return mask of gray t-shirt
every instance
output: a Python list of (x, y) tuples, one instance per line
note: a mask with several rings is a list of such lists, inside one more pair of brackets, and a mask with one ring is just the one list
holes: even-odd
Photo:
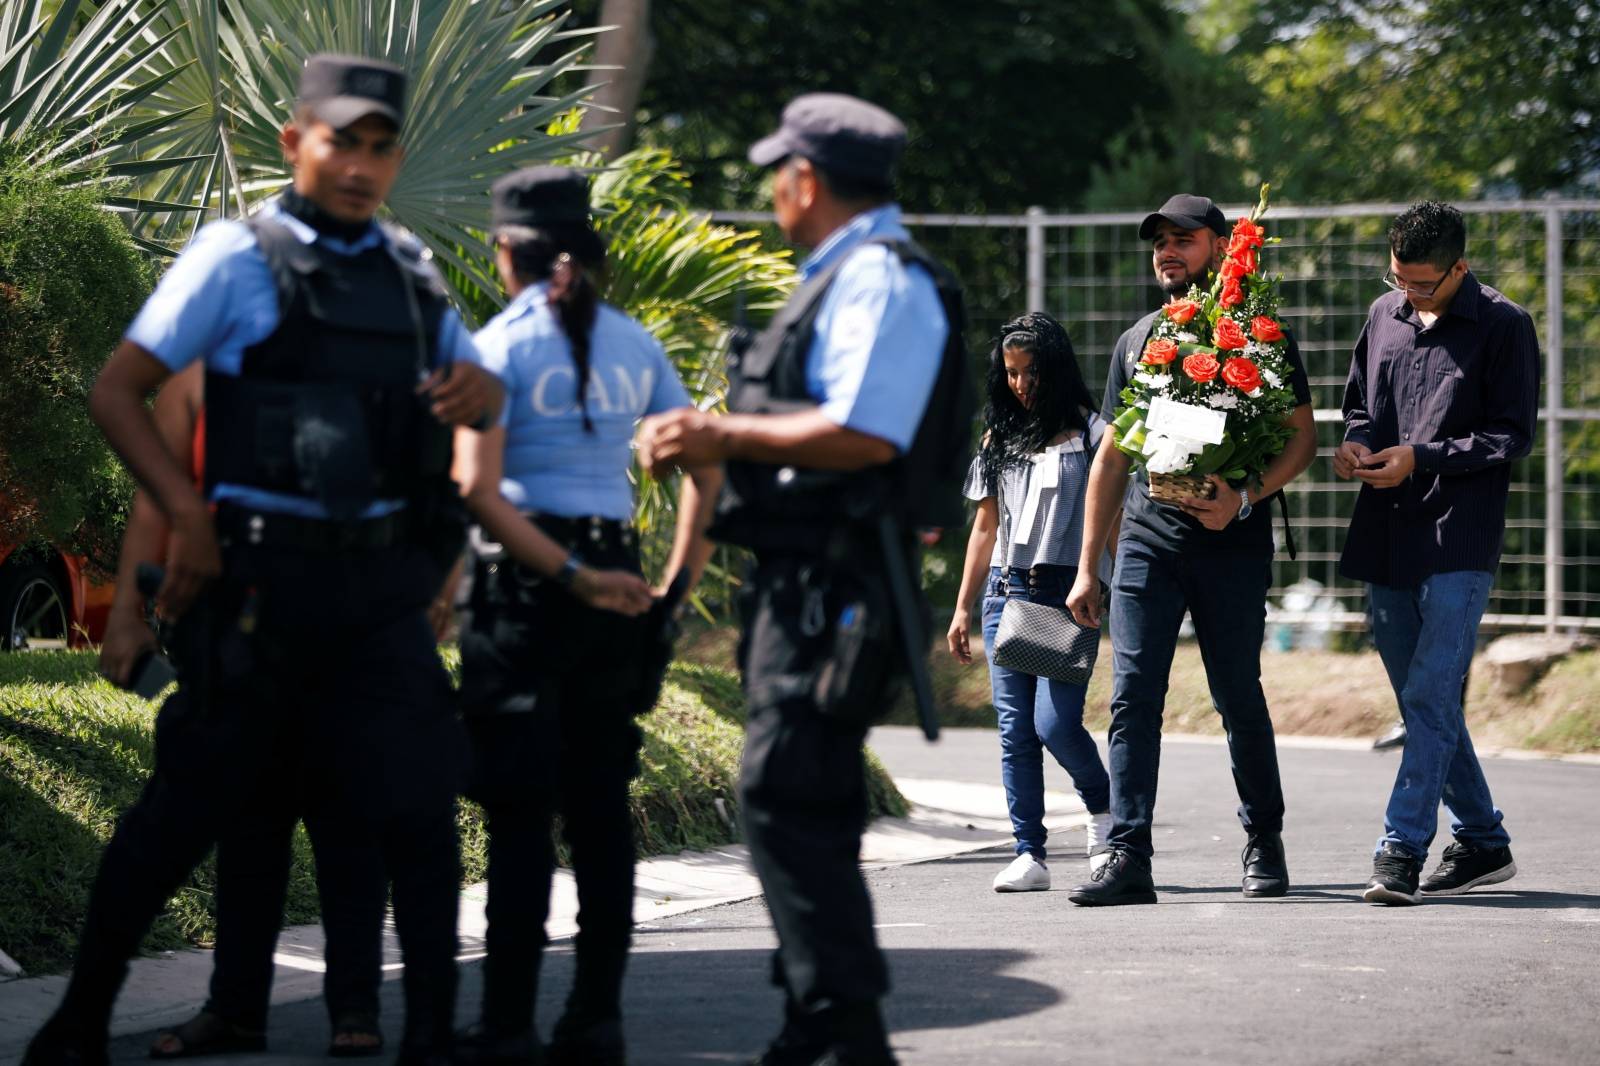
[[(1086, 486), (1095, 452), (1107, 426), (1098, 415), (1090, 415), (1088, 433), (1049, 447), (1029, 460), (1009, 465), (999, 473), (997, 486), (984, 478), (980, 455), (973, 458), (964, 487), (965, 497), (977, 501), (996, 496), (998, 504), (999, 527), (990, 566), (1026, 568), (1037, 565), (1078, 566), (1081, 548)], [(1110, 580), (1111, 558), (1109, 552), (1101, 560), (1100, 578)]]

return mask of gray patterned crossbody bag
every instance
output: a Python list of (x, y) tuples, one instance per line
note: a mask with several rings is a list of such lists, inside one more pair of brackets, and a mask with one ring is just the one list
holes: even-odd
[(1063, 604), (1037, 603), (1025, 597), (1008, 595), (1002, 610), (993, 651), (994, 665), (1032, 675), (1077, 684), (1087, 684), (1092, 674), (1098, 653), (1100, 633), (1098, 629), (1080, 625)]

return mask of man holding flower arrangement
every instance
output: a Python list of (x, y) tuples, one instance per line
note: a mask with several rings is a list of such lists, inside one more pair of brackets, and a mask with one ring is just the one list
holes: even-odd
[(1284, 807), (1272, 724), (1260, 682), (1260, 658), (1274, 545), (1267, 502), (1311, 463), (1316, 447), (1309, 388), (1295, 342), (1277, 317), (1277, 280), (1260, 275), (1259, 251), (1267, 239), (1257, 220), (1266, 207), (1229, 229), (1224, 215), (1209, 198), (1185, 194), (1174, 196), (1141, 223), (1140, 238), (1151, 242), (1155, 279), (1170, 301), (1125, 332), (1113, 349), (1103, 408), (1117, 447), (1100, 449), (1090, 474), (1079, 573), (1067, 603), (1080, 624), (1101, 624), (1100, 592), (1092, 563), (1104, 549), (1119, 505), (1125, 507), (1110, 598), (1113, 678), (1109, 740), (1112, 814), (1111, 859), (1069, 897), (1082, 906), (1156, 902), (1150, 865), (1164, 698), (1183, 615), (1192, 617), (1214, 705), (1224, 721), (1246, 838), (1242, 886), (1246, 897), (1282, 896), (1290, 884), (1280, 836)]

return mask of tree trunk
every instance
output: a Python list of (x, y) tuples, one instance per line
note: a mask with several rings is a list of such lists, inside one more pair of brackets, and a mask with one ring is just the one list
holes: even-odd
[(616, 126), (594, 135), (589, 144), (613, 159), (630, 149), (634, 138), (636, 111), (654, 48), (654, 41), (649, 24), (650, 0), (602, 0), (599, 25), (616, 27), (599, 35), (593, 55), (594, 65), (615, 68), (594, 71), (588, 84), (595, 89), (591, 100), (599, 106), (586, 111), (582, 125), (584, 129)]

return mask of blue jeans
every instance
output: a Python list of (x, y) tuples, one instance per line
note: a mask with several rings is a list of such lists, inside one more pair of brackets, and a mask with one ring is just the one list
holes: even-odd
[(1008, 571), (992, 568), (982, 607), (982, 624), (1002, 751), (1002, 780), (1016, 839), (1016, 854), (1030, 853), (1042, 861), (1046, 857), (1044, 816), (1044, 748), (1068, 772), (1078, 795), (1091, 814), (1108, 810), (1110, 783), (1093, 738), (1082, 725), (1086, 686), (1043, 678), (994, 665), (993, 646), (1007, 595), (1063, 606), (1076, 575), (1076, 567), (1041, 565), (1030, 569), (1014, 568)]
[(1398, 700), (1408, 734), (1385, 816), (1385, 832), (1378, 845), (1392, 842), (1420, 861), (1425, 859), (1436, 831), (1438, 806), (1442, 800), (1451, 817), (1454, 838), (1473, 847), (1496, 848), (1510, 845), (1501, 813), (1494, 805), (1464, 722), (1462, 694), (1493, 575), (1483, 571), (1458, 571), (1432, 575), (1416, 587), (1368, 586), (1373, 618), (1373, 637)]
[(1284, 807), (1272, 722), (1260, 683), (1260, 655), (1265, 629), (1265, 597), (1271, 581), (1271, 557), (1262, 553), (1183, 553), (1157, 548), (1126, 536), (1120, 539), (1109, 613), (1114, 669), (1109, 746), (1114, 820), (1110, 846), (1148, 858), (1153, 854), (1151, 829), (1157, 786), (1164, 701), (1182, 619), (1186, 608), (1193, 622), (1214, 707), (1224, 722), (1239, 805), (1238, 816), (1248, 834), (1281, 832)]

